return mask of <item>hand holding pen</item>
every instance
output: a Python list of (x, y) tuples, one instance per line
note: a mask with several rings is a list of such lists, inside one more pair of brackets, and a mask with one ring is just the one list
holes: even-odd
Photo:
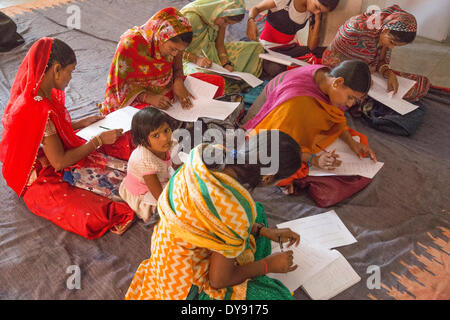
[(206, 68), (210, 68), (212, 66), (212, 62), (208, 57), (202, 48), (201, 52), (202, 50), (203, 57), (201, 56), (198, 57), (196, 63), (198, 66)]
[(328, 151), (316, 144), (316, 146), (321, 150), (325, 152), (318, 156), (317, 166), (320, 168), (328, 170), (334, 170), (342, 164), (342, 161), (338, 160), (339, 156), (339, 155), (335, 153), (335, 149), (331, 152)]

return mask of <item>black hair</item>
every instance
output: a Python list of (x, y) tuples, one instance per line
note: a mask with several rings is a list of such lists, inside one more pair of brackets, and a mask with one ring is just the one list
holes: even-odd
[(177, 43), (182, 42), (187, 43), (185, 44), (189, 44), (192, 42), (193, 36), (193, 32), (191, 32), (190, 31), (178, 35), (169, 39), (170, 40)]
[(245, 16), (245, 14), (239, 14), (241, 15), (227, 16), (226, 17), (226, 18), (234, 22), (239, 22), (243, 20)]
[[(302, 162), (301, 157), (301, 148), (291, 136), (279, 130), (267, 130), (251, 136), (241, 145), (234, 150), (227, 150), (217, 157), (217, 153), (222, 149), (212, 148), (212, 144), (207, 145), (203, 150), (202, 155), (203, 162), (209, 170), (218, 171), (222, 171), (228, 166), (232, 168), (237, 175), (237, 179), (241, 184), (246, 186), (251, 190), (257, 187), (261, 182), (263, 175), (274, 175), (274, 181), (278, 181), (292, 176), (300, 167)], [(278, 162), (277, 170), (265, 173), (261, 170), (268, 170), (272, 168), (272, 161), (275, 156)]]
[(64, 42), (60, 40), (55, 38), (53, 39), (51, 51), (49, 59), (47, 63), (46, 71), (56, 63), (58, 63), (64, 68), (71, 64), (76, 63), (76, 57), (75, 53), (71, 47)]
[(371, 86), (371, 75), (369, 67), (364, 61), (358, 60), (347, 60), (342, 62), (337, 66), (330, 71), (329, 75), (336, 78), (341, 77), (344, 79), (344, 85), (350, 88), (355, 91), (365, 94), (368, 92)]
[(321, 4), (329, 9), (329, 11), (333, 11), (338, 5), (339, 4), (339, 0), (319, 0), (319, 1)]
[(393, 36), (395, 41), (403, 43), (409, 43), (413, 42), (416, 36), (416, 32), (406, 32), (393, 30), (389, 30), (389, 33)]
[(132, 119), (131, 128), (131, 133), (133, 142), (135, 146), (139, 146), (150, 147), (148, 141), (148, 137), (151, 132), (157, 129), (165, 123), (167, 123), (173, 130), (174, 126), (174, 122), (172, 118), (163, 112), (155, 108), (151, 107), (147, 107), (142, 109), (135, 114)]

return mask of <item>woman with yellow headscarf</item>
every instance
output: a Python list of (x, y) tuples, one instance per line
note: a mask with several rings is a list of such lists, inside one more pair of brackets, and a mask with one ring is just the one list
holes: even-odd
[[(259, 186), (271, 185), (295, 172), (300, 166), (301, 152), (299, 146), (290, 136), (279, 131), (273, 130), (250, 137), (244, 146), (230, 152), (220, 145), (201, 144), (191, 151), (188, 161), (174, 174), (158, 200), (158, 209), (160, 220), (154, 229), (151, 241), (151, 257), (140, 264), (126, 295), (126, 299), (177, 300), (186, 299), (294, 299), (288, 289), (280, 281), (264, 276), (268, 273), (286, 273), (294, 270), (298, 267), (293, 265), (293, 250), (272, 254), (270, 240), (285, 242), (289, 242), (288, 246), (299, 243), (301, 237), (289, 229), (272, 229), (267, 227), (267, 219), (262, 205), (254, 201), (244, 185), (250, 188)], [(259, 150), (263, 147), (270, 151), (270, 164), (262, 159)]]

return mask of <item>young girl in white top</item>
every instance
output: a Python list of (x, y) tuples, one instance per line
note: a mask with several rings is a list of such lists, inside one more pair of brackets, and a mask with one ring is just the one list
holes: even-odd
[[(294, 57), (302, 57), (311, 54), (320, 59), (326, 47), (319, 47), (320, 41), (320, 31), (322, 23), (322, 14), (332, 11), (338, 6), (340, 0), (263, 0), (249, 10), (249, 16), (247, 26), (247, 35), (251, 41), (258, 41), (258, 28), (255, 20), (259, 13), (268, 10), (264, 27), (259, 37), (259, 39), (263, 45), (274, 47), (272, 50)], [(272, 77), (287, 69), (285, 66), (277, 65), (271, 62), (263, 61), (263, 67), (265, 72)], [(308, 42), (306, 46), (298, 44), (296, 38), (297, 32), (305, 27), (309, 20)], [(275, 48), (281, 45), (284, 47)]]
[(148, 107), (141, 110), (135, 114), (132, 120), (131, 131), (133, 142), (137, 147), (132, 153), (129, 159), (128, 164), (127, 174), (120, 187), (119, 193), (122, 198), (135, 212), (137, 216), (147, 222), (156, 211), (157, 201), (163, 189), (170, 179), (171, 173), (171, 168), (177, 169), (179, 162), (177, 157), (172, 164), (171, 152), (174, 147), (174, 142), (172, 138), (171, 118), (157, 109)]
[(308, 42), (308, 46), (311, 51), (318, 47), (319, 39), (319, 33), (321, 25), (321, 14), (334, 10), (338, 4), (340, 0), (264, 0), (250, 9), (249, 14), (247, 30), (247, 34), (251, 40), (257, 41), (258, 31), (254, 20), (259, 13), (269, 9), (266, 19), (264, 29), (260, 36), (260, 39), (270, 43), (279, 44), (287, 44), (294, 40), (297, 31), (304, 28), (308, 20), (312, 17), (313, 21), (310, 25)]

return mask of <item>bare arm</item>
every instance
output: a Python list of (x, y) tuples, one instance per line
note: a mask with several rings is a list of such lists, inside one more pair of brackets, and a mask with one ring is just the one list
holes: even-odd
[(112, 144), (122, 135), (122, 129), (110, 130), (102, 133), (98, 136), (98, 140), (94, 138), (82, 145), (73, 149), (65, 150), (62, 142), (57, 133), (43, 138), (43, 150), (49, 162), (56, 171), (58, 171), (73, 165), (94, 151), (96, 148), (102, 144)]
[(315, 15), (315, 21), (313, 25), (310, 25), (309, 29), (308, 38), (308, 47), (311, 51), (315, 50), (318, 46), (320, 42), (320, 37), (321, 17), (322, 19), (321, 14), (317, 14), (319, 15)]
[(254, 20), (258, 15), (260, 13), (266, 10), (268, 10), (276, 7), (274, 0), (264, 0), (258, 4), (250, 9), (249, 12), (249, 19), (247, 25), (247, 36), (248, 36), (250, 40), (257, 41), (258, 35), (258, 31), (256, 23)]
[(86, 143), (76, 148), (71, 149), (66, 151), (64, 150), (63, 143), (57, 133), (43, 138), (43, 150), (47, 158), (54, 169), (58, 171), (75, 164), (82, 159), (95, 150), (99, 143), (93, 139)]
[(249, 17), (256, 18), (258, 14), (266, 10), (268, 10), (276, 7), (274, 0), (263, 0), (258, 4), (250, 9), (249, 12)]
[(219, 29), (215, 43), (216, 48), (218, 52), (219, 58), (220, 61), (222, 65), (227, 62), (229, 61), (225, 47), (224, 43), (225, 39), (226, 27), (224, 26), (220, 26)]
[(245, 281), (245, 280), (264, 275), (265, 273), (265, 265), (263, 260), (261, 260), (241, 266), (237, 264), (235, 259), (230, 259), (225, 257), (219, 253), (213, 252), (210, 259), (209, 275), (210, 285), (214, 288), (219, 289), (237, 285)]
[(148, 188), (148, 189), (156, 200), (158, 199), (161, 194), (163, 190), (162, 186), (156, 174), (151, 174), (149, 175), (143, 176), (145, 182)]
[[(286, 273), (296, 269), (297, 265), (293, 266), (293, 250), (276, 253), (258, 261), (253, 262), (243, 265), (238, 265), (235, 259), (227, 258), (219, 253), (213, 252), (210, 259), (209, 275), (210, 285), (214, 288), (219, 289), (237, 285), (249, 279), (269, 273)], [(260, 235), (276, 241), (280, 238), (283, 242), (290, 241), (289, 246), (295, 243), (298, 245), (300, 240), (300, 236), (289, 229), (273, 229), (262, 227), (260, 230)], [(254, 236), (256, 232), (256, 224), (254, 224), (251, 232)]]
[(73, 121), (72, 122), (72, 128), (75, 130), (81, 129), (86, 127), (93, 123), (105, 118), (105, 116), (101, 115), (93, 115), (79, 120)]
[(183, 55), (184, 51), (183, 51), (181, 52), (180, 52), (175, 56), (173, 66), (173, 71), (174, 81), (180, 80), (184, 82), (183, 62)]

